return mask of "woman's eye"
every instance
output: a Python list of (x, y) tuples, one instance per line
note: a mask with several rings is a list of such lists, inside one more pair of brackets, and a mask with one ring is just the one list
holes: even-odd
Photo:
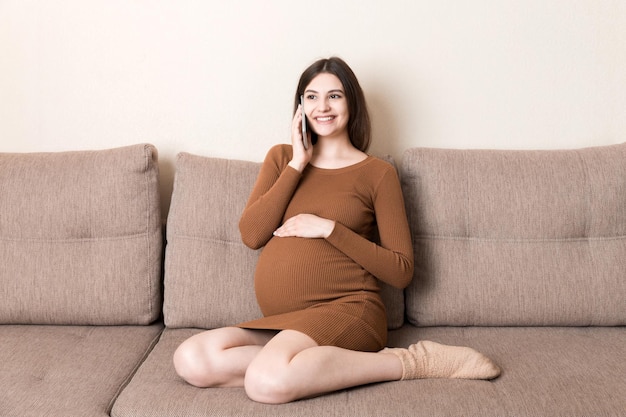
[(305, 98), (308, 100), (312, 100), (316, 99), (316, 96), (311, 94), (307, 95)]
[(341, 95), (337, 94), (333, 94), (329, 96), (332, 99), (340, 99), (341, 97)]

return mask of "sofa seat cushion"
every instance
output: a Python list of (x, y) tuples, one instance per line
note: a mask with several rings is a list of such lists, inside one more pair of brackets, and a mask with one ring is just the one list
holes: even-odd
[(626, 325), (626, 148), (625, 144), (566, 150), (468, 150), (416, 148), (406, 150), (401, 179), (414, 241), (415, 273), (413, 281), (407, 289), (407, 317), (412, 324), (423, 326), (535, 326)]
[(114, 399), (155, 342), (162, 329), (162, 325), (106, 327), (11, 325), (1, 325), (0, 330), (0, 416), (36, 417), (45, 416), (86, 417), (108, 416)]
[(626, 372), (626, 328), (519, 328), (443, 327), (421, 328), (406, 325), (400, 329), (390, 332), (390, 346), (405, 346), (418, 340), (427, 339), (443, 343), (470, 346), (484, 352), (503, 367), (503, 374), (494, 381), (441, 380), (434, 379), (383, 383), (350, 389), (315, 398), (277, 406), (255, 403), (247, 398), (243, 389), (199, 389), (185, 383), (175, 373), (171, 359), (175, 349), (182, 341), (199, 331), (190, 329), (166, 329), (154, 349), (117, 400), (112, 410), (112, 417), (194, 416), (339, 416), (378, 417), (383, 415), (396, 416), (542, 416), (622, 416), (626, 406), (626, 381), (623, 376)]
[[(501, 376), (490, 382), (451, 381), (439, 380), (410, 381), (403, 390), (407, 398), (413, 390), (413, 404), (402, 404), (403, 410), (398, 415), (409, 415), (408, 408), (429, 410), (421, 415), (440, 416), (462, 415), (473, 416), (548, 416), (552, 417), (623, 416), (626, 409), (626, 377), (626, 363), (623, 359), (626, 355), (626, 327), (443, 327), (417, 328), (407, 326), (389, 336), (394, 345), (404, 346), (420, 339), (473, 347), (493, 359), (503, 370)], [(400, 403), (403, 396), (396, 392), (389, 402)], [(486, 385), (478, 389), (473, 386), (477, 383)]]

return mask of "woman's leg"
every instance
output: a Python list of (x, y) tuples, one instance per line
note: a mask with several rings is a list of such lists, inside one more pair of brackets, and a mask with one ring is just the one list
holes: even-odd
[(425, 341), (412, 345), (407, 349), (393, 348), (374, 353), (354, 351), (331, 346), (318, 346), (314, 340), (299, 331), (289, 330), (279, 332), (250, 330), (236, 328), (221, 328), (200, 333), (184, 341), (174, 353), (174, 363), (177, 373), (190, 384), (200, 387), (237, 387), (244, 386), (249, 397), (256, 401), (267, 403), (283, 403), (369, 383), (416, 378), (447, 378), (492, 379), (499, 375), (500, 369), (485, 356), (470, 348), (442, 345), (432, 342)]
[(184, 341), (176, 350), (173, 358), (175, 369), (179, 376), (192, 385), (200, 387), (242, 387), (246, 371), (250, 363), (263, 347), (277, 332), (273, 331), (251, 330), (232, 327), (227, 327), (207, 331), (197, 334)]
[(365, 384), (384, 381), (399, 380), (403, 374), (401, 362), (396, 355), (388, 353), (359, 352), (330, 346), (318, 346), (315, 341), (305, 334), (291, 330), (286, 330), (279, 333), (260, 350), (248, 368), (245, 378), (245, 386), (248, 396), (253, 400), (266, 403), (282, 403)]
[(256, 401), (267, 403), (282, 403), (365, 384), (403, 379), (430, 378), (492, 379), (500, 375), (500, 369), (484, 355), (470, 348), (444, 345), (426, 341), (412, 345), (407, 349), (396, 348), (383, 350), (375, 353), (354, 351), (330, 346), (318, 346), (315, 341), (305, 334), (290, 329), (279, 333), (262, 348), (251, 362), (245, 376), (244, 386), (249, 397)]

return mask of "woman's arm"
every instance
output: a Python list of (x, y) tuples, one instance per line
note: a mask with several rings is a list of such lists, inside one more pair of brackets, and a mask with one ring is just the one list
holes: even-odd
[(239, 222), (240, 231), (244, 244), (253, 249), (258, 249), (265, 246), (281, 223), (286, 209), (300, 180), (302, 172), (309, 162), (312, 156), (312, 146), (308, 150), (303, 147), (301, 124), (303, 119), (300, 105), (293, 116), (291, 130), (291, 146), (285, 145), (277, 145), (270, 149), (266, 157), (250, 197)]
[(405, 288), (410, 282), (413, 275), (414, 263), (413, 250), (410, 230), (408, 224), (401, 188), (395, 169), (390, 169), (383, 178), (377, 189), (374, 201), (374, 208), (378, 226), (380, 241), (379, 245), (364, 238), (344, 225), (337, 223), (331, 234), (327, 237), (327, 241), (340, 250), (377, 278), (397, 288)]
[(259, 249), (265, 245), (282, 222), (285, 211), (300, 180), (301, 174), (295, 169), (288, 165), (291, 158), (288, 145), (277, 145), (270, 149), (261, 168), (260, 172), (239, 222), (239, 227), (243, 243), (253, 249)]

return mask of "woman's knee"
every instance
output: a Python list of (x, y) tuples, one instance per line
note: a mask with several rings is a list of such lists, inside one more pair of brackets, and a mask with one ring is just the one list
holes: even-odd
[(244, 385), (246, 393), (250, 399), (258, 402), (270, 404), (280, 404), (289, 402), (297, 399), (293, 384), (290, 377), (287, 369), (274, 366), (268, 366), (265, 364), (258, 364), (253, 362), (248, 368), (245, 376)]
[(303, 374), (302, 366), (295, 366), (293, 361), (296, 356), (307, 349), (317, 346), (316, 342), (308, 336), (300, 332), (287, 330), (281, 332), (268, 343), (263, 350), (250, 364), (247, 369), (244, 382), (244, 386), (249, 397), (255, 401), (273, 404), (285, 403), (299, 399), (306, 393), (306, 378)]
[(192, 340), (185, 340), (176, 350), (173, 357), (174, 367), (178, 375), (187, 382), (192, 385), (200, 387), (207, 387), (212, 385), (209, 377), (212, 373), (210, 369), (209, 358), (199, 345)]
[(249, 346), (264, 342), (270, 336), (263, 333), (259, 333), (236, 328), (220, 328), (197, 334), (184, 341), (176, 350), (173, 358), (175, 370), (179, 376), (189, 383), (199, 387), (242, 386), (244, 369), (247, 365), (245, 354), (233, 357), (232, 353), (228, 355), (228, 349)]
[(228, 382), (229, 373), (227, 364), (222, 357), (224, 351), (218, 341), (206, 334), (199, 334), (184, 341), (176, 350), (173, 357), (174, 366), (177, 373), (180, 377), (190, 384), (199, 387), (215, 387), (220, 386)]

